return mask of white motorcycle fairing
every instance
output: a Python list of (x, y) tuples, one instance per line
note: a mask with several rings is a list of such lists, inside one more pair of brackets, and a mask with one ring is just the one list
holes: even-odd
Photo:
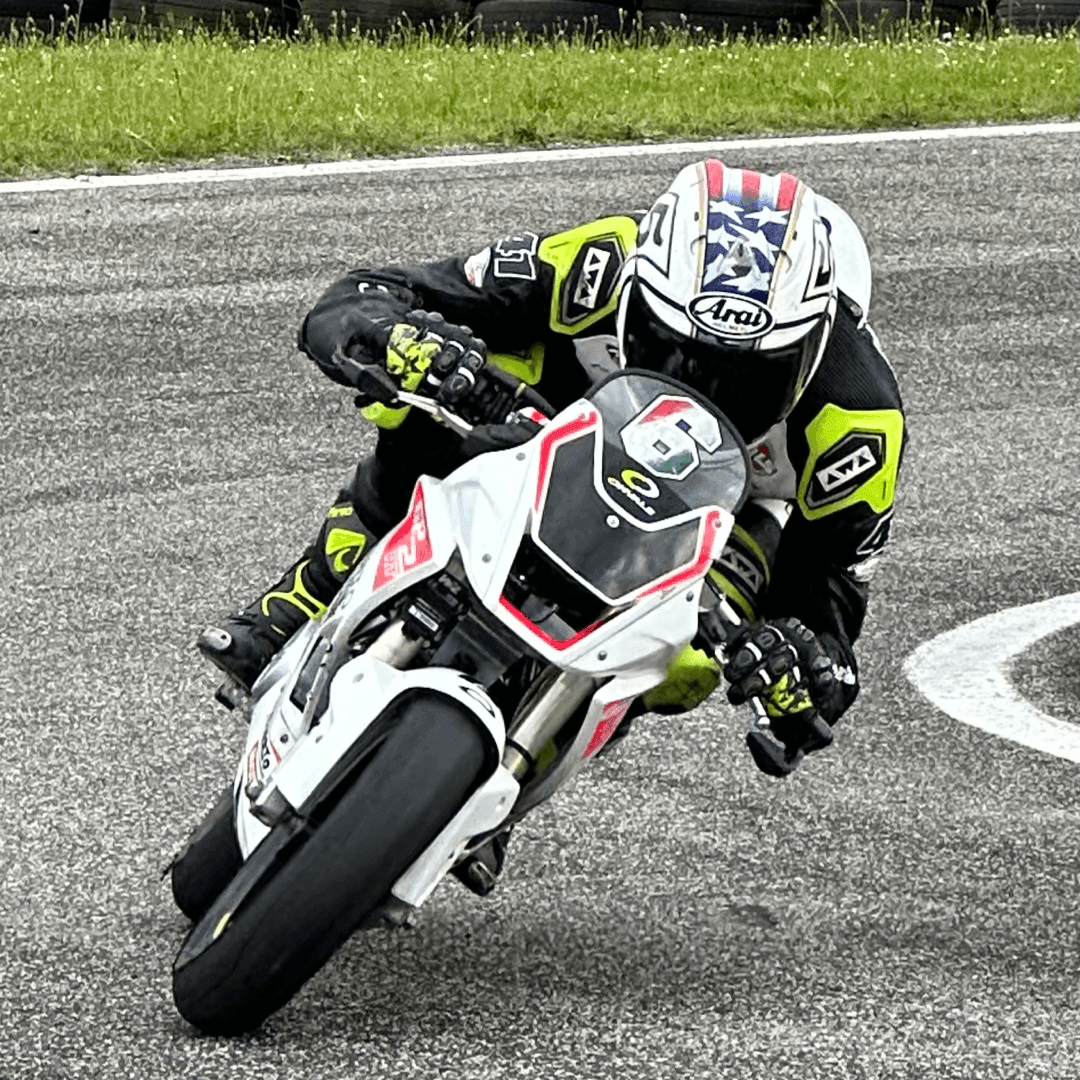
[[(563, 639), (550, 635), (506, 598), (507, 580), (523, 537), (544, 547), (542, 524), (559, 448), (602, 431), (601, 412), (590, 401), (579, 401), (552, 420), (543, 433), (519, 447), (485, 454), (461, 466), (443, 481), (421, 477), (404, 520), (374, 547), (346, 583), (320, 623), (309, 624), (292, 639), (254, 686), (246, 750), (235, 777), (236, 831), (246, 860), (281, 816), (297, 812), (360, 737), (399, 695), (418, 688), (449, 696), (472, 713), (491, 739), (499, 761), (507, 747), (507, 722), (482, 685), (448, 666), (398, 670), (378, 657), (378, 647), (342, 662), (354, 633), (382, 617), (389, 602), (424, 579), (441, 574), (456, 555), (481, 606), (522, 641), (522, 651), (550, 662), (572, 678), (588, 681), (591, 696), (583, 724), (553, 770), (525, 793), (507, 766), (499, 764), (431, 844), (396, 881), (391, 893), (413, 907), (420, 905), (459, 858), (507, 819), (542, 801), (567, 782), (610, 737), (635, 697), (664, 681), (670, 661), (696, 633), (703, 578), (725, 544), (734, 520), (732, 510), (712, 503), (653, 526), (611, 495), (611, 487), (627, 488), (604, 475), (602, 436), (595, 439), (593, 487), (609, 507), (607, 527), (644, 533), (683, 522), (688, 530), (696, 529), (692, 557), (659, 578), (616, 596), (607, 596), (586, 579), (581, 583), (611, 604), (604, 619)], [(622, 470), (645, 491), (657, 486), (642, 472)], [(581, 578), (564, 562), (568, 575)]]

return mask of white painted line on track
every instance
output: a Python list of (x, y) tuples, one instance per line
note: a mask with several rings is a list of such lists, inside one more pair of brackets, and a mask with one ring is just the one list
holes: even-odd
[(1014, 658), (1041, 638), (1080, 622), (1080, 592), (997, 612), (943, 634), (919, 646), (907, 659), (903, 669), (914, 686), (941, 710), (957, 720), (1016, 743), (1080, 764), (1080, 723), (1073, 724), (1045, 715), (1023, 698), (1010, 683), (1007, 673)]
[(745, 150), (753, 151), (787, 148), (969, 139), (1017, 138), (1044, 135), (1080, 134), (1080, 122), (1049, 122), (1045, 123), (875, 132), (862, 132), (672, 143), (581, 147), (540, 150), (450, 154), (422, 157), (359, 159), (322, 163), (192, 170), (126, 175), (85, 175), (0, 183), (0, 195), (9, 194), (187, 184), (240, 182), (348, 175), (369, 175), (385, 173), (475, 168), (488, 166), (673, 155), (694, 156)]

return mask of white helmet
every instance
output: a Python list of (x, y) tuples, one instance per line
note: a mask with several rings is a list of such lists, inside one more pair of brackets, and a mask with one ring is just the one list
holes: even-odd
[(636, 248), (623, 266), (618, 314), (618, 332), (622, 365), (666, 372), (703, 393), (721, 409), (749, 442), (787, 416), (819, 366), (830, 333), (838, 300), (829, 229), (819, 216), (812, 189), (790, 174), (769, 175), (725, 167), (720, 161), (708, 159), (683, 168), (641, 223)]

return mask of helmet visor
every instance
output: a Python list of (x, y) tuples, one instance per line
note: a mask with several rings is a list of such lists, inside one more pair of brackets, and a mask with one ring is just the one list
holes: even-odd
[(626, 366), (661, 372), (675, 378), (707, 397), (730, 419), (746, 442), (751, 442), (788, 415), (797, 400), (816, 361), (827, 321), (821, 320), (810, 333), (789, 346), (767, 351), (749, 346), (735, 346), (712, 337), (688, 338), (661, 324), (634, 286), (631, 296), (624, 301), (620, 344)]

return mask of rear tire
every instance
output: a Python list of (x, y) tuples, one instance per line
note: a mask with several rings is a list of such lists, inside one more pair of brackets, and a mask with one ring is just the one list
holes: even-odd
[(239, 870), (243, 862), (234, 824), (234, 790), (230, 787), (225, 790), (212, 808), (192, 833), (183, 849), (173, 862), (171, 869), (171, 883), (174, 900), (181, 911), (192, 921), (200, 920), (214, 901)]
[[(384, 739), (321, 822), (303, 839), (275, 845), (275, 834), (302, 837), (304, 832), (279, 824), (242, 867), (231, 886), (213, 904), (185, 941), (173, 967), (173, 992), (177, 1009), (191, 1023), (209, 1034), (230, 1035), (252, 1030), (289, 1000), (355, 930), (384, 905), (393, 883), (434, 839), (493, 768), (494, 742), (467, 708), (447, 696), (426, 693), (397, 700), (390, 708), (401, 710)], [(309, 821), (318, 821), (321, 809), (316, 805), (302, 808)], [(245, 875), (262, 876), (245, 895)]]

